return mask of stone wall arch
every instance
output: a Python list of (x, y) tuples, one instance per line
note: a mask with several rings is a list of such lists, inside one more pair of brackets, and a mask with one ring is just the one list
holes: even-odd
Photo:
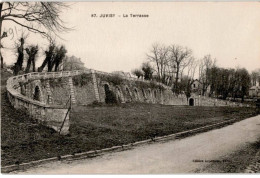
[(195, 101), (194, 98), (189, 98), (189, 104), (188, 102), (189, 106), (194, 106), (195, 105)]
[(21, 85), (21, 94), (25, 96), (26, 96), (26, 85)]
[(105, 96), (105, 100), (106, 102), (106, 98), (108, 97), (110, 91), (110, 87), (108, 83), (104, 83), (103, 85)]
[(147, 100), (148, 98), (151, 102), (153, 98), (152, 96), (152, 92), (150, 88), (148, 88), (147, 91)]
[(139, 94), (138, 93), (138, 89), (136, 87), (132, 90), (134, 91), (133, 94), (134, 92), (134, 97), (136, 101), (140, 101)]
[(118, 85), (114, 88), (116, 89), (117, 100), (122, 103), (126, 102), (125, 101), (124, 96), (120, 87)]
[(142, 89), (142, 93), (144, 100), (147, 99), (146, 93), (144, 89), (142, 87), (141, 91)]
[(158, 98), (157, 97), (157, 93), (156, 89), (152, 92), (154, 92), (154, 99)]
[(128, 86), (127, 85), (124, 87), (126, 95), (125, 96), (125, 100), (129, 102), (133, 101), (132, 100), (132, 95), (130, 90)]
[(43, 100), (43, 96), (41, 87), (39, 85), (35, 85), (33, 91), (33, 96), (32, 94), (33, 100), (36, 100), (42, 102)]

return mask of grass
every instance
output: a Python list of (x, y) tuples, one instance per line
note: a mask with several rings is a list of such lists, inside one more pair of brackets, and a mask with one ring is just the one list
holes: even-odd
[(74, 107), (70, 115), (71, 123), (70, 130), (70, 134), (66, 136), (60, 136), (54, 130), (39, 124), (23, 111), (18, 111), (13, 108), (8, 101), (6, 94), (6, 90), (2, 82), (1, 87), (1, 152), (1, 160), (2, 166), (10, 165), (16, 163), (27, 162), (40, 159), (98, 149), (135, 142), (156, 136), (166, 135), (215, 123), (229, 119), (236, 118), (239, 120), (253, 116), (255, 113), (254, 109), (250, 108), (206, 107), (172, 106), (165, 106), (157, 104), (123, 104), (110, 106), (108, 105), (102, 105), (98, 107), (90, 106), (82, 106)]
[(92, 149), (96, 149), (129, 143), (142, 140), (153, 137), (166, 135), (192, 129), (211, 124), (235, 118), (240, 119), (253, 116), (254, 110), (246, 108), (212, 107), (200, 107), (178, 106), (171, 106), (144, 104), (123, 104), (118, 106), (108, 107), (104, 106), (100, 107), (88, 107), (82, 106), (73, 109), (73, 113), (71, 115), (71, 136), (79, 136), (88, 141), (93, 141)]

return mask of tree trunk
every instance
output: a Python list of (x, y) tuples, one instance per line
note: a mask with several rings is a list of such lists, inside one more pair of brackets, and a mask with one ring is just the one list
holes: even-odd
[(53, 67), (55, 63), (54, 64), (54, 60), (52, 61), (48, 61), (48, 72), (52, 72)]
[(48, 62), (48, 61), (47, 57), (46, 57), (42, 64), (38, 69), (38, 72), (42, 72), (44, 68)]
[(33, 72), (36, 72), (35, 63), (35, 57), (32, 61)]
[(174, 89), (175, 87), (175, 92), (177, 93), (178, 82), (179, 76), (179, 64), (177, 64), (176, 67), (177, 68), (176, 73), (175, 84)]
[(25, 71), (25, 73), (29, 73), (31, 64), (31, 58), (29, 57)]
[(1, 42), (2, 36), (2, 20), (3, 20), (1, 15), (3, 3), (0, 3), (0, 53), (1, 65), (1, 69), (3, 69), (3, 59), (1, 51), (2, 46)]
[(18, 49), (18, 58), (16, 64), (15, 62), (14, 70), (14, 74), (16, 75), (18, 74), (20, 70), (22, 70), (23, 63), (24, 57), (24, 51), (23, 53), (24, 47), (23, 48), (24, 43), (24, 39), (22, 37), (21, 40), (21, 45)]

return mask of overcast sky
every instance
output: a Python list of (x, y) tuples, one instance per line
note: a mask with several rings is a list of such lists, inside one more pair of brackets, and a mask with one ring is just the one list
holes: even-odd
[[(62, 14), (62, 19), (67, 22), (67, 25), (76, 29), (68, 33), (60, 34), (66, 41), (57, 40), (65, 45), (68, 51), (68, 55), (73, 55), (80, 58), (84, 62), (86, 67), (109, 72), (121, 70), (128, 72), (140, 66), (142, 62), (146, 60), (146, 53), (148, 53), (154, 43), (161, 43), (167, 45), (176, 44), (189, 47), (193, 50), (193, 54), (195, 58), (199, 59), (208, 54), (217, 59), (217, 65), (223, 67), (244, 67), (250, 71), (260, 67), (260, 3), (256, 2), (247, 3), (229, 2), (192, 2), (183, 3), (179, 2), (130, 2), (126, 3), (118, 2), (78, 2), (72, 4), (71, 8)], [(30, 35), (27, 43), (38, 44), (43, 49), (47, 48), (47, 43), (40, 36)], [(11, 49), (4, 49), (4, 57), (8, 64), (14, 63), (15, 59)], [(148, 14), (149, 18), (122, 18), (123, 14)], [(93, 18), (90, 14), (115, 14), (115, 18)], [(3, 42), (6, 48), (11, 48), (10, 39), (4, 39)], [(14, 25), (4, 22), (4, 28), (14, 27)], [(43, 51), (40, 52), (38, 63), (42, 60)]]

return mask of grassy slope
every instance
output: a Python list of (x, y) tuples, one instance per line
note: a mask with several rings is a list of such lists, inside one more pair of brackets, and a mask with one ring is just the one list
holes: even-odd
[(108, 147), (116, 145), (124, 144), (146, 139), (156, 136), (160, 136), (179, 132), (207, 125), (234, 118), (240, 119), (252, 116), (253, 110), (247, 108), (203, 107), (188, 107), (155, 105), (143, 104), (125, 104), (115, 107), (101, 107), (93, 108), (87, 107), (75, 108), (73, 113), (71, 115), (71, 137), (79, 137), (82, 139), (81, 144), (91, 149), (98, 149), (104, 147)]
[(60, 136), (51, 129), (38, 124), (24, 112), (15, 110), (8, 101), (6, 96), (5, 81), (9, 74), (1, 72), (2, 77), (1, 86), (1, 133), (2, 165), (8, 165), (20, 162), (27, 162), (33, 160), (41, 159), (61, 155), (70, 154), (89, 150), (98, 149), (129, 143), (155, 136), (170, 134), (189, 129), (233, 118), (246, 118), (252, 116), (253, 110), (246, 108), (224, 108), (202, 107), (179, 107), (157, 105), (139, 104), (124, 104), (119, 106), (97, 107), (80, 107), (74, 108), (70, 116), (71, 120), (70, 134), (66, 136)]

